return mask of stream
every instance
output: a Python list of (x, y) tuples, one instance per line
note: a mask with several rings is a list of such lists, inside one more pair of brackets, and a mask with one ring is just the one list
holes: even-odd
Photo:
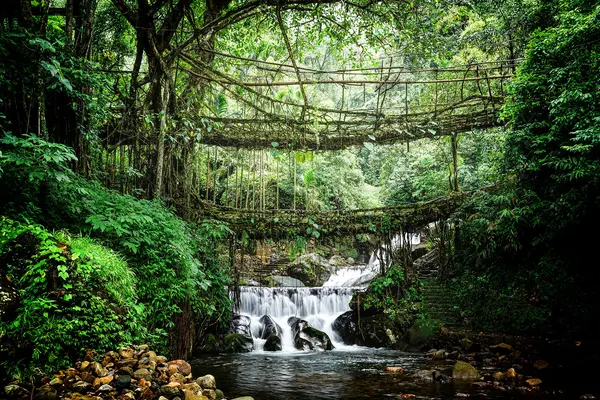
[[(437, 382), (427, 381), (411, 376), (415, 372), (430, 369), (451, 370), (453, 364), (445, 361), (432, 361), (421, 354), (400, 352), (391, 350), (364, 348), (353, 346), (326, 352), (254, 352), (245, 354), (223, 355), (196, 360), (193, 364), (194, 377), (209, 373), (215, 376), (218, 385), (229, 399), (248, 394), (257, 400), (349, 399), (372, 399), (399, 398), (404, 394), (413, 394), (420, 398), (436, 399), (441, 398), (470, 397), (478, 393), (470, 383), (460, 383), (442, 384)], [(513, 398), (518, 394), (489, 391), (482, 394), (486, 398)], [(385, 373), (386, 366), (403, 366), (405, 373)]]
[[(194, 376), (215, 375), (217, 385), (229, 399), (250, 395), (256, 400), (375, 399), (455, 399), (459, 398), (496, 399), (579, 399), (582, 394), (596, 390), (589, 373), (594, 369), (584, 368), (586, 378), (582, 379), (581, 369), (574, 371), (561, 371), (555, 376), (544, 376), (544, 392), (522, 393), (516, 390), (504, 391), (497, 388), (480, 389), (467, 382), (454, 381), (445, 384), (428, 379), (434, 369), (450, 376), (455, 361), (447, 360), (435, 361), (421, 353), (409, 353), (393, 350), (344, 345), (339, 336), (332, 329), (332, 322), (348, 309), (354, 291), (363, 289), (376, 273), (378, 266), (374, 256), (368, 265), (340, 269), (321, 287), (282, 287), (276, 288), (254, 287), (242, 287), (239, 314), (244, 315), (251, 321), (249, 328), (254, 344), (253, 352), (248, 353), (207, 356), (192, 362)], [(301, 351), (294, 348), (288, 317), (301, 317), (329, 335), (335, 347), (333, 351)], [(269, 352), (263, 349), (265, 340), (260, 338), (261, 323), (260, 318), (268, 314), (282, 329), (282, 351)], [(386, 368), (392, 366), (403, 367), (402, 373), (387, 372)], [(482, 367), (482, 372), (493, 367)]]
[[(583, 375), (574, 371), (563, 371), (544, 378), (546, 384), (544, 393), (533, 393), (522, 394), (517, 391), (479, 390), (467, 382), (456, 381), (446, 384), (424, 380), (413, 375), (420, 371), (436, 369), (450, 374), (454, 360), (434, 361), (419, 353), (408, 353), (385, 349), (377, 349), (353, 346), (347, 346), (327, 352), (271, 352), (255, 351), (250, 353), (213, 356), (192, 361), (194, 377), (210, 373), (215, 376), (217, 384), (229, 399), (241, 396), (251, 396), (256, 400), (304, 400), (327, 399), (351, 400), (356, 399), (394, 399), (407, 398), (430, 399), (458, 399), (462, 398), (485, 399), (559, 399), (578, 400), (583, 393), (596, 393), (592, 370), (586, 369)], [(400, 366), (405, 369), (403, 373), (386, 372), (387, 366)]]

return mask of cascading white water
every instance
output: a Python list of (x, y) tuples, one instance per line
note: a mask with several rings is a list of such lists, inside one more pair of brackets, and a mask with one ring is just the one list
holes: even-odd
[(334, 272), (323, 285), (325, 287), (362, 287), (367, 285), (379, 272), (379, 263), (374, 263), (372, 261), (367, 265), (356, 265), (358, 266), (340, 268)]
[(282, 329), (282, 351), (294, 351), (292, 332), (287, 322), (288, 318), (295, 316), (305, 320), (312, 326), (328, 334), (334, 345), (340, 345), (337, 335), (332, 329), (332, 323), (340, 315), (349, 310), (349, 303), (356, 288), (349, 287), (339, 288), (325, 287), (307, 288), (303, 287), (291, 288), (240, 287), (240, 314), (251, 316), (251, 328), (256, 350), (262, 350), (265, 341), (260, 338), (259, 333), (261, 324), (258, 320), (264, 315), (270, 315)]

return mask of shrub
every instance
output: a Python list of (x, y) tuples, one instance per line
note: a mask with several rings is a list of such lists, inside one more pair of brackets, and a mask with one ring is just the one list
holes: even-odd
[(105, 350), (114, 347), (115, 343), (131, 343), (142, 338), (145, 332), (141, 323), (143, 306), (137, 304), (136, 279), (123, 257), (87, 237), (74, 237), (62, 232), (53, 234), (38, 225), (18, 223), (2, 217), (0, 228), (0, 264), (3, 269), (0, 273), (7, 276), (19, 292), (20, 304), (15, 320), (0, 322), (0, 336), (5, 336), (9, 344), (2, 349), (3, 371), (16, 372), (12, 368), (28, 369), (35, 366), (48, 369), (66, 367), (86, 348)]

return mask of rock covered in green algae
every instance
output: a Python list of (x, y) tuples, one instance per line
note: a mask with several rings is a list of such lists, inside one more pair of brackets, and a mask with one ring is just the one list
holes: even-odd
[(476, 368), (466, 362), (458, 361), (454, 366), (452, 371), (452, 375), (453, 379), (464, 380), (475, 380), (480, 378), (480, 375)]
[(252, 351), (254, 346), (252, 337), (250, 336), (236, 333), (232, 333), (225, 336), (223, 340), (224, 344), (224, 351), (228, 353), (243, 353)]

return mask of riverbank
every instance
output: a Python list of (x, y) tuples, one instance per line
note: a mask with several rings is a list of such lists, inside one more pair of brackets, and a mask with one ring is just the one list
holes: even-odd
[[(158, 355), (145, 344), (131, 347), (123, 347), (115, 351), (111, 351), (103, 355), (98, 355), (89, 350), (83, 360), (78, 362), (71, 368), (60, 370), (52, 376), (32, 376), (30, 382), (14, 381), (4, 386), (5, 399), (28, 399), (49, 400), (61, 399), (88, 400), (110, 399), (131, 400), (141, 399), (146, 400), (154, 399), (163, 400), (220, 400), (226, 398), (223, 392), (217, 388), (214, 376), (209, 374), (193, 377), (191, 364), (183, 360), (169, 360), (164, 356)], [(247, 396), (236, 400), (253, 400)]]

